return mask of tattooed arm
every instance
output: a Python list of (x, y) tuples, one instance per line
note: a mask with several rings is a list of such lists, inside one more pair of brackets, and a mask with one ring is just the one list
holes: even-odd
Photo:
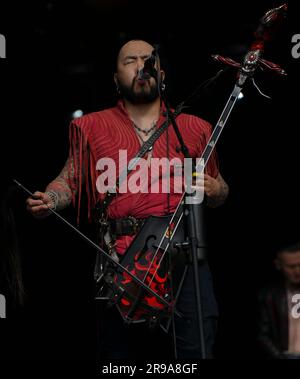
[(61, 210), (67, 207), (71, 203), (72, 197), (72, 192), (77, 192), (77, 184), (74, 189), (70, 187), (70, 180), (74, 181), (74, 162), (72, 158), (68, 158), (65, 165), (60, 173), (47, 187), (45, 193), (37, 191), (33, 194), (33, 197), (27, 199), (26, 202), (27, 206), (27, 210), (37, 218), (44, 218), (50, 214), (49, 209), (50, 208), (57, 210)]
[(220, 172), (216, 178), (212, 178), (212, 177), (206, 174), (204, 176), (204, 189), (205, 193), (207, 196), (207, 205), (212, 208), (215, 208), (223, 204), (228, 196), (229, 188), (227, 184), (222, 177)]
[[(74, 164), (73, 159), (68, 158), (65, 165), (60, 173), (57, 178), (54, 179), (47, 187), (45, 193), (49, 195), (53, 199), (56, 210), (61, 210), (65, 208), (70, 205), (72, 198), (72, 190), (70, 187), (70, 178), (74, 178)], [(53, 194), (53, 197), (50, 195)]]

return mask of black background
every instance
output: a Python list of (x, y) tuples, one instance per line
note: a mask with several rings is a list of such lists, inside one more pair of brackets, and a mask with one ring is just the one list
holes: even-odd
[[(186, 98), (195, 87), (218, 71), (221, 67), (212, 61), (211, 54), (221, 53), (238, 60), (247, 51), (257, 22), (267, 9), (280, 5), (280, 1), (262, 1), (258, 4), (233, 1), (222, 5), (214, 1), (205, 4), (195, 1), (185, 1), (178, 4), (159, 1), (148, 2), (87, 0), (79, 2), (42, 1), (6, 9), (1, 4), (0, 31), (7, 38), (7, 59), (0, 59), (1, 101), (1, 163), (3, 179), (0, 192), (5, 194), (14, 177), (33, 191), (42, 190), (60, 171), (68, 152), (68, 127), (73, 110), (81, 109), (86, 113), (112, 106), (116, 101), (113, 79), (115, 56), (121, 39), (128, 36), (139, 37), (161, 45), (165, 61), (169, 99), (173, 105)], [(299, 62), (291, 56), (291, 36), (298, 32), (294, 18), (296, 12), (291, 10), (287, 23), (273, 41), (266, 46), (265, 58), (280, 64), (289, 72), (288, 79), (268, 73), (257, 73), (256, 80), (263, 92), (272, 95), (272, 101), (260, 96), (250, 83), (244, 90), (244, 98), (238, 102), (217, 146), (221, 173), (230, 186), (230, 195), (226, 204), (220, 208), (208, 211), (209, 261), (212, 269), (220, 311), (219, 334), (216, 349), (216, 357), (222, 359), (254, 359), (259, 357), (256, 342), (256, 291), (275, 276), (272, 264), (272, 258), (276, 250), (299, 239), (299, 141), (296, 134), (299, 124), (299, 105), (297, 101), (297, 66)], [(38, 222), (26, 213), (24, 203), (26, 197), (20, 192), (13, 192), (13, 202), (19, 231), (24, 278), (27, 296), (24, 307), (9, 307), (2, 346), (5, 358), (30, 359), (93, 359), (96, 321), (94, 313), (92, 273), (95, 253), (75, 235), (53, 218)], [(228, 71), (193, 103), (188, 112), (201, 116), (215, 125), (235, 82), (235, 71)], [(74, 211), (70, 208), (62, 213), (65, 217), (75, 223)], [(82, 229), (92, 236), (91, 231), (83, 219)]]

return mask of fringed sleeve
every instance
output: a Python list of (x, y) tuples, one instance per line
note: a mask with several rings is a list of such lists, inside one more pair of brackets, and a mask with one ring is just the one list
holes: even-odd
[(71, 122), (69, 129), (69, 158), (71, 163), (69, 167), (69, 185), (71, 189), (73, 206), (77, 209), (77, 225), (80, 221), (81, 203), (83, 188), (83, 185), (85, 188), (87, 199), (87, 212), (88, 220), (91, 221), (91, 211), (95, 206), (97, 200), (96, 185), (96, 162), (89, 142), (90, 132), (89, 124), (82, 119)]

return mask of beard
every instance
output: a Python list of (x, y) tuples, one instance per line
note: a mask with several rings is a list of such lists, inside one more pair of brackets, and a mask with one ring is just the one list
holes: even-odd
[(129, 102), (135, 105), (140, 104), (148, 104), (153, 102), (159, 97), (159, 93), (157, 84), (156, 83), (142, 86), (141, 85), (138, 91), (135, 90), (135, 78), (130, 86), (128, 86), (123, 84), (119, 82), (119, 86), (120, 94)]

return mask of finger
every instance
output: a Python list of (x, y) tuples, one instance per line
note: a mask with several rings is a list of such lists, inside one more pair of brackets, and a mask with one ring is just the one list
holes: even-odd
[(46, 211), (50, 208), (47, 207), (47, 205), (39, 205), (41, 206), (32, 207), (28, 209), (31, 213), (37, 213)]
[(38, 199), (42, 199), (44, 197), (44, 193), (39, 191), (35, 191), (32, 196), (33, 198)]
[(215, 178), (211, 176), (207, 175), (206, 179), (205, 177), (205, 182), (207, 183), (211, 183), (213, 185), (218, 184), (218, 182), (217, 178)]
[(44, 203), (43, 198), (43, 193), (38, 191), (36, 191), (33, 195), (26, 200), (26, 204), (31, 205), (29, 206), (39, 205)]
[(45, 203), (41, 200), (38, 200), (28, 199), (26, 203), (28, 205), (32, 207), (35, 206), (42, 205)]
[(45, 205), (40, 205), (32, 207), (28, 207), (27, 205), (27, 210), (34, 214), (36, 214), (42, 211), (44, 212), (50, 209), (49, 208), (48, 206), (44, 204)]

